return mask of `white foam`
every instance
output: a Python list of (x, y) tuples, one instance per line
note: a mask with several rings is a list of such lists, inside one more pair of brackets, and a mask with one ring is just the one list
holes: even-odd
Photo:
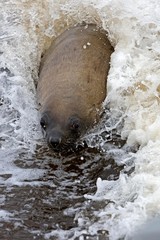
[[(30, 178), (34, 180), (39, 176), (43, 175), (43, 171), (35, 170), (25, 170), (26, 174), (13, 164), (18, 152), (23, 147), (27, 151), (34, 152), (36, 144), (41, 137), (41, 130), (37, 127), (38, 117), (34, 83), (37, 79), (39, 62), (41, 54), (49, 44), (52, 37), (60, 33), (67, 27), (82, 21), (94, 22), (108, 30), (110, 39), (115, 49), (111, 59), (111, 68), (109, 73), (107, 90), (108, 94), (105, 104), (110, 103), (111, 111), (110, 123), (115, 122), (111, 119), (117, 119), (117, 113), (121, 112), (121, 116), (124, 117), (124, 126), (121, 132), (122, 137), (127, 139), (128, 145), (140, 144), (140, 150), (134, 154), (135, 162), (135, 171), (129, 176), (122, 174), (117, 181), (107, 181), (97, 180), (97, 192), (94, 196), (87, 196), (95, 200), (106, 199), (106, 206), (101, 212), (97, 213), (100, 218), (99, 222), (89, 226), (88, 232), (93, 233), (99, 228), (109, 230), (111, 240), (115, 240), (126, 235), (126, 240), (137, 226), (160, 211), (159, 197), (160, 191), (159, 187), (160, 175), (159, 154), (160, 140), (160, 111), (159, 102), (160, 80), (159, 59), (160, 49), (159, 45), (160, 39), (160, 5), (159, 0), (130, 0), (126, 1), (120, 0), (98, 0), (67, 0), (55, 1), (49, 0), (41, 4), (38, 0), (28, 1), (9, 0), (3, 3), (3, 10), (0, 14), (1, 19), (0, 52), (0, 65), (5, 69), (9, 69), (10, 73), (3, 71), (0, 76), (1, 80), (0, 92), (2, 105), (0, 118), (1, 126), (1, 135), (0, 170), (2, 174), (11, 174), (12, 178), (7, 180), (6, 184), (20, 184)], [(126, 156), (121, 154), (121, 162), (127, 162)], [(112, 203), (107, 204), (108, 198)], [(1, 182), (5, 183), (2, 176)]]
[[(143, 222), (148, 218), (153, 216), (159, 212), (159, 185), (158, 187), (159, 179), (159, 141), (160, 137), (159, 132), (159, 117), (160, 113), (159, 102), (159, 80), (160, 76), (159, 65), (159, 55), (160, 51), (159, 46), (159, 33), (160, 27), (159, 25), (160, 19), (159, 15), (160, 5), (157, 0), (151, 1), (100, 1), (98, 4), (92, 1), (92, 5), (88, 7), (88, 11), (93, 6), (95, 19), (100, 19), (104, 28), (109, 29), (110, 37), (115, 48), (115, 51), (112, 57), (110, 74), (108, 80), (108, 95), (106, 102), (110, 101), (110, 105), (113, 109), (113, 115), (116, 109), (123, 109), (125, 118), (124, 127), (122, 130), (122, 137), (127, 139), (128, 144), (133, 145), (138, 143), (141, 149), (134, 155), (135, 159), (135, 172), (130, 176), (121, 175), (120, 179), (116, 181), (97, 181), (97, 192), (93, 199), (106, 199), (115, 202), (110, 204), (106, 205), (106, 209), (99, 213), (101, 227), (110, 231), (110, 239), (117, 239), (124, 236), (129, 237), (134, 228)], [(98, 228), (95, 224), (90, 227), (90, 231), (96, 232)], [(84, 4), (82, 0), (81, 8)]]
[(9, 213), (9, 212), (4, 210), (0, 210), (0, 218), (4, 220), (5, 219), (6, 220), (10, 218), (10, 216), (11, 218), (13, 214)]

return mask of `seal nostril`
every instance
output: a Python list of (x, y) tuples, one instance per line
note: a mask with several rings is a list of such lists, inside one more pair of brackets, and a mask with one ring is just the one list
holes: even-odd
[(55, 148), (59, 147), (61, 140), (62, 139), (58, 138), (51, 137), (49, 140), (49, 145), (50, 143), (51, 147)]

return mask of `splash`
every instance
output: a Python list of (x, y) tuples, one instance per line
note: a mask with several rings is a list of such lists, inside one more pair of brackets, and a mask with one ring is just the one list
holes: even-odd
[[(127, 144), (131, 146), (138, 145), (139, 149), (136, 153), (130, 155), (134, 157), (135, 171), (128, 176), (124, 170), (118, 180), (112, 181), (97, 179), (97, 191), (94, 196), (86, 195), (87, 199), (98, 202), (103, 200), (105, 204), (92, 214), (97, 217), (99, 221), (94, 221), (89, 217), (85, 219), (85, 214), (75, 216), (79, 221), (79, 228), (84, 222), (86, 227), (84, 233), (94, 235), (100, 229), (109, 232), (109, 239), (114, 240), (121, 238), (129, 239), (133, 231), (148, 218), (155, 216), (159, 210), (159, 175), (160, 169), (159, 160), (160, 132), (159, 134), (160, 120), (159, 96), (160, 88), (159, 78), (160, 74), (159, 65), (160, 19), (159, 15), (160, 5), (158, 0), (131, 0), (127, 1), (119, 0), (86, 0), (60, 0), (46, 0), (45, 2), (26, 0), (21, 1), (15, 0), (0, 1), (1, 14), (0, 32), (0, 73), (1, 85), (0, 90), (1, 126), (0, 145), (1, 183), (5, 184), (7, 176), (12, 176), (6, 183), (11, 186), (13, 181), (17, 185), (31, 178), (37, 185), (36, 176), (42, 176), (44, 172), (37, 169), (26, 171), (17, 167), (14, 163), (24, 153), (30, 156), (35, 150), (37, 145), (41, 145), (42, 136), (38, 124), (38, 107), (36, 101), (36, 85), (38, 78), (38, 70), (42, 54), (49, 46), (53, 38), (69, 27), (80, 22), (95, 23), (108, 31), (108, 36), (115, 49), (111, 59), (111, 66), (108, 78), (107, 95), (104, 106), (110, 106), (110, 114), (106, 113), (103, 123), (97, 131), (105, 132), (116, 128), (122, 139), (127, 139)], [(117, 163), (131, 163), (127, 155), (123, 154), (126, 149), (115, 156)], [(107, 136), (101, 137), (101, 144), (106, 149), (105, 145)], [(78, 227), (74, 237), (81, 236), (82, 232)], [(114, 155), (114, 151), (107, 149), (106, 154), (110, 151)], [(93, 142), (92, 134), (91, 140), (88, 135), (88, 141)], [(9, 214), (2, 211), (2, 215)], [(51, 232), (46, 238), (52, 236)]]

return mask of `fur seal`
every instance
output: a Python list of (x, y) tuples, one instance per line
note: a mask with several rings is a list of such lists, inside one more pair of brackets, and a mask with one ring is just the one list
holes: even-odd
[(74, 149), (75, 144), (77, 139), (82, 135), (99, 120), (102, 109), (102, 103), (106, 96), (106, 82), (109, 69), (110, 57), (113, 51), (113, 49), (107, 37), (107, 33), (103, 30), (99, 28), (94, 24), (90, 24), (88, 25), (80, 25), (72, 27), (64, 32), (54, 40), (44, 56), (41, 63), (39, 78), (37, 89), (38, 101), (40, 105), (41, 118), (40, 123), (46, 134), (46, 137), (49, 144), (55, 151), (61, 151), (64, 149)]

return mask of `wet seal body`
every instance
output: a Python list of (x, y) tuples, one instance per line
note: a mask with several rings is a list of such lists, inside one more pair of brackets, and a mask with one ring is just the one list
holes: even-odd
[(113, 51), (113, 49), (107, 37), (106, 32), (98, 28), (93, 23), (88, 25), (81, 25), (73, 27), (63, 33), (57, 38), (53, 42), (43, 58), (40, 68), (40, 75), (38, 83), (37, 91), (41, 114), (41, 127), (45, 130), (48, 143), (56, 151), (61, 151), (64, 149), (74, 149), (76, 140), (98, 121), (102, 110), (102, 103), (106, 96), (106, 84), (109, 67), (110, 56)]

